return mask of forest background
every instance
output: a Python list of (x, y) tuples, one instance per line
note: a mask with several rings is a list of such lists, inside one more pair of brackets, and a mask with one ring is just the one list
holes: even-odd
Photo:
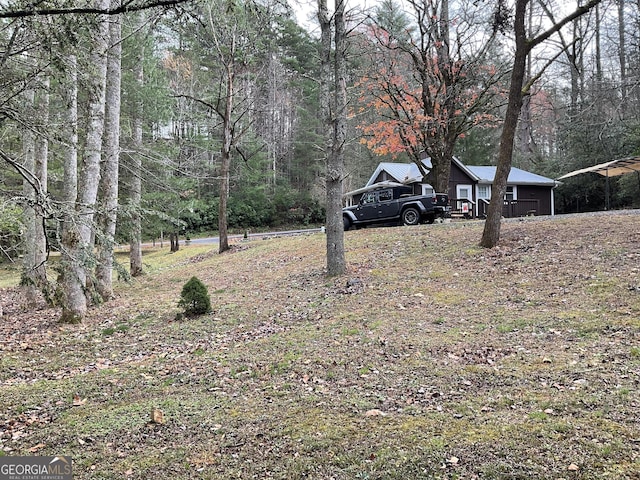
[[(1, 8), (1, 45), (0, 156), (7, 167), (0, 172), (0, 245), (3, 261), (14, 261), (22, 254), (26, 273), (23, 283), (34, 284), (55, 302), (56, 291), (43, 289), (47, 252), (58, 249), (75, 262), (61, 263), (58, 282), (69, 291), (87, 289), (87, 263), (95, 262), (96, 295), (108, 299), (111, 288), (99, 268), (112, 269), (111, 246), (129, 242), (134, 252), (142, 239), (156, 239), (168, 233), (188, 236), (218, 230), (223, 211), (230, 229), (245, 230), (321, 224), (325, 221), (326, 124), (321, 101), (323, 47), (317, 31), (295, 16), (296, 5), (278, 1), (226, 1), (125, 2), (98, 0), (85, 7), (59, 2), (39, 2), (36, 7), (13, 2)], [(346, 4), (347, 37), (345, 90), (347, 113), (342, 191), (362, 187), (380, 161), (412, 162), (425, 152), (433, 158), (457, 156), (467, 165), (496, 165), (513, 52), (509, 1), (383, 1), (368, 8)], [(553, 178), (572, 170), (639, 153), (640, 97), (637, 72), (640, 55), (640, 1), (606, 0), (565, 26), (555, 38), (529, 53), (527, 64), (527, 89), (518, 124), (512, 165)], [(603, 209), (605, 202), (604, 178), (593, 174), (568, 179), (556, 189), (556, 212), (563, 213)], [(526, 31), (533, 37), (566, 13), (566, 2), (529, 2)], [(611, 208), (639, 206), (640, 176), (629, 175), (611, 180)], [(122, 276), (141, 274), (141, 259), (132, 257), (129, 271), (119, 266)], [(447, 185), (446, 174), (434, 167), (434, 186)], [(70, 320), (82, 315), (82, 307), (69, 306)], [(88, 244), (98, 246), (96, 259), (83, 249)], [(82, 268), (69, 272), (84, 257)], [(33, 15), (34, 8), (50, 14)]]

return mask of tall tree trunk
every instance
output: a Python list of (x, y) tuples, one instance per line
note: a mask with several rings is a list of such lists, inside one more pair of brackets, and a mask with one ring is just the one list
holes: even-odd
[[(531, 97), (528, 95), (524, 97), (520, 114), (517, 143), (521, 158), (521, 168), (530, 169), (529, 163), (534, 152), (532, 138), (533, 140), (533, 129), (531, 109)], [(531, 51), (527, 57), (527, 62), (525, 78), (530, 79), (532, 75), (532, 64)], [(529, 9), (529, 14), (527, 20), (527, 27), (528, 35), (531, 35), (533, 28), (533, 14), (532, 9)]]
[(230, 64), (226, 65), (226, 96), (224, 100), (222, 135), (220, 178), (220, 192), (218, 225), (219, 229), (219, 254), (229, 250), (228, 233), (228, 225), (227, 210), (229, 194), (231, 152), (233, 139), (232, 124), (232, 113), (234, 105), (234, 97), (235, 67), (232, 59)]
[(620, 109), (622, 118), (624, 118), (627, 106), (628, 91), (627, 82), (626, 51), (625, 21), (624, 16), (625, 0), (618, 0), (618, 23), (619, 45), (620, 87), (621, 96)]
[[(103, 300), (110, 300), (113, 296), (113, 287), (112, 276), (114, 259), (113, 252), (115, 237), (118, 202), (118, 178), (120, 150), (121, 60), (121, 16), (117, 15), (111, 18), (109, 29), (110, 45), (107, 62), (107, 69), (104, 145), (104, 159), (102, 163), (100, 183), (100, 221), (101, 235), (98, 241), (98, 263), (96, 269), (97, 290)], [(111, 7), (116, 8), (120, 2), (116, 0), (112, 0)]]
[(324, 139), (323, 152), (327, 159), (332, 147), (332, 142), (331, 95), (331, 91), (330, 86), (332, 77), (331, 72), (332, 32), (327, 0), (318, 0), (318, 19), (321, 30), (320, 68), (319, 83), (319, 97), (320, 113), (324, 129), (322, 138)]
[[(327, 0), (318, 0), (318, 19), (321, 29), (321, 61), (319, 101), (324, 128), (324, 149), (327, 171), (325, 175), (326, 201), (326, 227), (327, 271), (328, 275), (339, 275), (343, 273), (346, 267), (344, 256), (344, 229), (341, 215), (343, 163), (342, 145), (337, 144), (338, 137), (343, 133), (344, 124), (337, 118), (341, 115), (337, 111), (338, 103), (342, 104), (340, 87), (334, 91), (334, 98), (332, 102), (331, 85), (338, 88), (338, 83), (346, 81), (344, 76), (343, 66), (339, 64), (344, 61), (344, 2), (336, 0), (336, 9), (334, 17), (336, 24), (336, 53), (333, 76), (331, 66), (332, 40), (332, 24), (328, 9)], [(336, 113), (336, 118), (332, 118), (332, 113)], [(336, 214), (339, 209), (339, 218)]]
[(511, 74), (507, 108), (500, 142), (497, 167), (492, 189), (490, 204), (480, 245), (489, 248), (494, 247), (499, 242), (503, 201), (506, 191), (507, 180), (511, 167), (514, 142), (519, 113), (522, 105), (523, 92), (522, 90), (525, 74), (527, 57), (530, 50), (528, 46), (525, 25), (525, 18), (526, 8), (529, 0), (516, 0), (514, 25), (516, 46), (513, 67)]
[[(93, 224), (100, 174), (101, 153), (104, 128), (105, 98), (105, 89), (107, 65), (106, 58), (108, 43), (108, 23), (105, 15), (99, 15), (96, 29), (92, 32), (89, 74), (87, 76), (87, 118), (85, 147), (78, 179), (78, 192), (74, 219), (77, 223), (77, 235), (73, 235), (66, 239), (74, 254), (72, 271), (65, 272), (65, 285), (67, 289), (62, 307), (61, 322), (81, 322), (86, 313), (88, 301), (84, 294), (93, 296), (94, 291), (87, 283), (89, 259), (93, 256), (92, 243)], [(94, 7), (101, 10), (107, 10), (110, 0), (95, 0)], [(83, 292), (83, 298), (78, 298), (78, 292)]]
[[(130, 251), (129, 256), (131, 276), (136, 277), (143, 274), (142, 251), (141, 245), (142, 241), (141, 236), (142, 231), (140, 210), (142, 194), (142, 157), (143, 135), (143, 98), (136, 98), (133, 120), (133, 140), (134, 150), (130, 158), (131, 163), (130, 168), (128, 185), (129, 189), (129, 203), (131, 223), (131, 228), (129, 240)], [(144, 49), (142, 46), (138, 51), (134, 74), (137, 87), (141, 92), (144, 85)], [(140, 24), (144, 23), (144, 17), (140, 17)]]
[[(104, 131), (105, 111), (105, 93), (107, 66), (108, 32), (108, 21), (103, 14), (98, 21), (98, 28), (93, 33), (89, 69), (87, 77), (87, 121), (85, 146), (79, 175), (77, 211), (81, 217), (80, 228), (81, 239), (86, 249), (91, 248), (89, 244), (91, 236), (100, 177), (100, 163), (102, 159), (102, 147)], [(105, 11), (109, 5), (109, 0), (96, 0), (94, 7)]]
[[(39, 182), (41, 195), (46, 195), (48, 191), (48, 155), (49, 149), (47, 133), (49, 128), (50, 90), (50, 80), (49, 73), (45, 73), (42, 78), (42, 89), (36, 99), (36, 114), (41, 122), (41, 131), (36, 138), (35, 147), (35, 175)], [(37, 285), (40, 290), (45, 291), (45, 295), (49, 301), (49, 285), (46, 272), (47, 248), (47, 241), (45, 227), (45, 213), (40, 209), (35, 225), (34, 252), (35, 267), (34, 276)]]
[(42, 87), (37, 92), (32, 89), (25, 91), (25, 99), (29, 114), (33, 120), (32, 124), (23, 129), (23, 148), (24, 166), (30, 176), (29, 181), (23, 180), (24, 197), (29, 201), (25, 208), (25, 229), (23, 235), (23, 239), (25, 247), (23, 259), (23, 282), (29, 303), (34, 304), (37, 300), (37, 294), (38, 290), (44, 291), (46, 299), (50, 299), (46, 274), (46, 241), (44, 225), (45, 216), (43, 203), (47, 192), (47, 170), (48, 142), (46, 136), (49, 113), (49, 81), (48, 76), (44, 75), (38, 78), (42, 81)]
[(580, 110), (579, 102), (580, 96), (580, 73), (578, 65), (580, 43), (579, 39), (577, 41), (580, 32), (578, 19), (576, 19), (573, 24), (573, 38), (575, 41), (569, 46), (571, 53), (567, 52), (569, 61), (570, 75), (570, 83), (571, 87), (570, 96), (570, 103), (569, 112), (572, 119), (579, 114)]
[(603, 69), (602, 64), (601, 41), (601, 17), (599, 5), (597, 5), (595, 9), (595, 55), (596, 77), (595, 94), (596, 118), (603, 119), (604, 111), (604, 103), (602, 98), (603, 82)]
[[(449, 0), (441, 0), (441, 4), (440, 17), (438, 21), (439, 31), (436, 45), (438, 67), (443, 71), (443, 78), (447, 94), (443, 105), (451, 118), (455, 117), (455, 111), (458, 107), (456, 100), (457, 94), (453, 92), (457, 87), (452, 69), (450, 29)], [(452, 125), (447, 125), (447, 131), (444, 136), (445, 141), (441, 150), (441, 155), (434, 156), (437, 160), (437, 165), (434, 165), (436, 172), (435, 186), (437, 191), (445, 193), (449, 193), (449, 182), (452, 158), (454, 145), (457, 139), (457, 135), (451, 135)]]
[(515, 56), (511, 75), (507, 107), (500, 142), (497, 167), (492, 189), (492, 194), (480, 245), (487, 248), (492, 248), (499, 242), (503, 201), (506, 192), (507, 180), (511, 167), (515, 135), (517, 128), (518, 115), (521, 109), (523, 95), (528, 93), (531, 86), (529, 81), (523, 89), (527, 55), (533, 48), (548, 39), (565, 25), (586, 13), (602, 0), (591, 0), (583, 6), (578, 7), (575, 11), (532, 39), (528, 39), (525, 26), (525, 16), (529, 0), (516, 0), (514, 20), (515, 46)]
[[(31, 126), (24, 126), (22, 133), (23, 166), (26, 171), (32, 178), (23, 180), (23, 195), (26, 200), (24, 210), (24, 229), (22, 235), (22, 241), (24, 245), (23, 258), (23, 277), (21, 283), (23, 284), (27, 300), (30, 304), (35, 304), (37, 297), (37, 283), (34, 270), (36, 263), (35, 241), (37, 217), (36, 212), (36, 197), (38, 193), (34, 188), (33, 184), (36, 180), (35, 169), (35, 136)], [(35, 93), (33, 89), (25, 90), (23, 95), (27, 108), (33, 111), (35, 104)]]
[(81, 255), (78, 226), (75, 214), (75, 204), (77, 200), (78, 186), (78, 97), (77, 60), (75, 55), (69, 55), (66, 59), (66, 63), (62, 72), (62, 98), (64, 109), (64, 121), (65, 127), (62, 131), (64, 151), (63, 183), (64, 187), (61, 198), (63, 207), (61, 214), (61, 262), (58, 278), (58, 283), (62, 299), (62, 310), (61, 323), (79, 323), (85, 315), (87, 306), (84, 294), (84, 284), (79, 281), (84, 274), (84, 270)]
[(335, 47), (334, 82), (335, 86), (333, 103), (334, 109), (332, 147), (327, 158), (326, 187), (326, 221), (327, 275), (334, 276), (345, 274), (346, 266), (344, 243), (344, 228), (342, 216), (342, 184), (344, 176), (344, 148), (346, 141), (346, 116), (347, 104), (346, 79), (347, 75), (346, 66), (346, 56), (347, 42), (344, 16), (345, 12), (345, 0), (335, 0)]

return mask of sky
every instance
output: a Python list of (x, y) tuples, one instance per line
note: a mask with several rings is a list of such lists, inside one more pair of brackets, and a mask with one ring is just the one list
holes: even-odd
[[(306, 27), (310, 31), (318, 30), (317, 17), (317, 0), (289, 0), (295, 12), (299, 24)], [(371, 9), (379, 4), (379, 0), (346, 0), (346, 6), (347, 10), (354, 9)], [(562, 14), (567, 14), (575, 9), (576, 4), (576, 0), (561, 0), (557, 2), (560, 6), (558, 18)], [(328, 4), (329, 10), (333, 10), (335, 0), (327, 0)]]

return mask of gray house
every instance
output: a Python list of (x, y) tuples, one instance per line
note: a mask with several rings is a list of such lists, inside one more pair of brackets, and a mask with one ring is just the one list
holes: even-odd
[[(485, 218), (490, 199), (493, 180), (496, 172), (496, 166), (466, 166), (458, 159), (454, 157), (452, 162), (448, 193), (454, 216), (462, 216), (466, 218)], [(531, 215), (555, 215), (555, 210), (553, 189), (559, 184), (555, 180), (516, 168), (512, 168), (507, 181), (507, 192), (504, 199), (503, 210), (503, 217), (515, 217)], [(397, 183), (412, 186), (415, 194), (428, 194), (433, 192), (433, 187), (424, 181), (421, 172), (414, 163), (398, 163), (384, 162), (379, 164), (367, 183), (363, 188), (345, 194), (345, 200), (348, 205), (357, 203), (362, 193), (375, 187), (376, 184), (387, 182)], [(428, 169), (432, 168), (430, 159), (423, 159), (423, 165)]]

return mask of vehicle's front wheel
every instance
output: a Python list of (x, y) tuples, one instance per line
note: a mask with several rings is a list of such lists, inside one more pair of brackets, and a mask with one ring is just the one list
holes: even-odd
[(351, 222), (349, 218), (345, 216), (343, 216), (343, 227), (344, 231), (348, 231), (351, 227)]
[(402, 214), (402, 221), (404, 225), (417, 225), (420, 220), (420, 214), (418, 210), (414, 208), (407, 208)]

